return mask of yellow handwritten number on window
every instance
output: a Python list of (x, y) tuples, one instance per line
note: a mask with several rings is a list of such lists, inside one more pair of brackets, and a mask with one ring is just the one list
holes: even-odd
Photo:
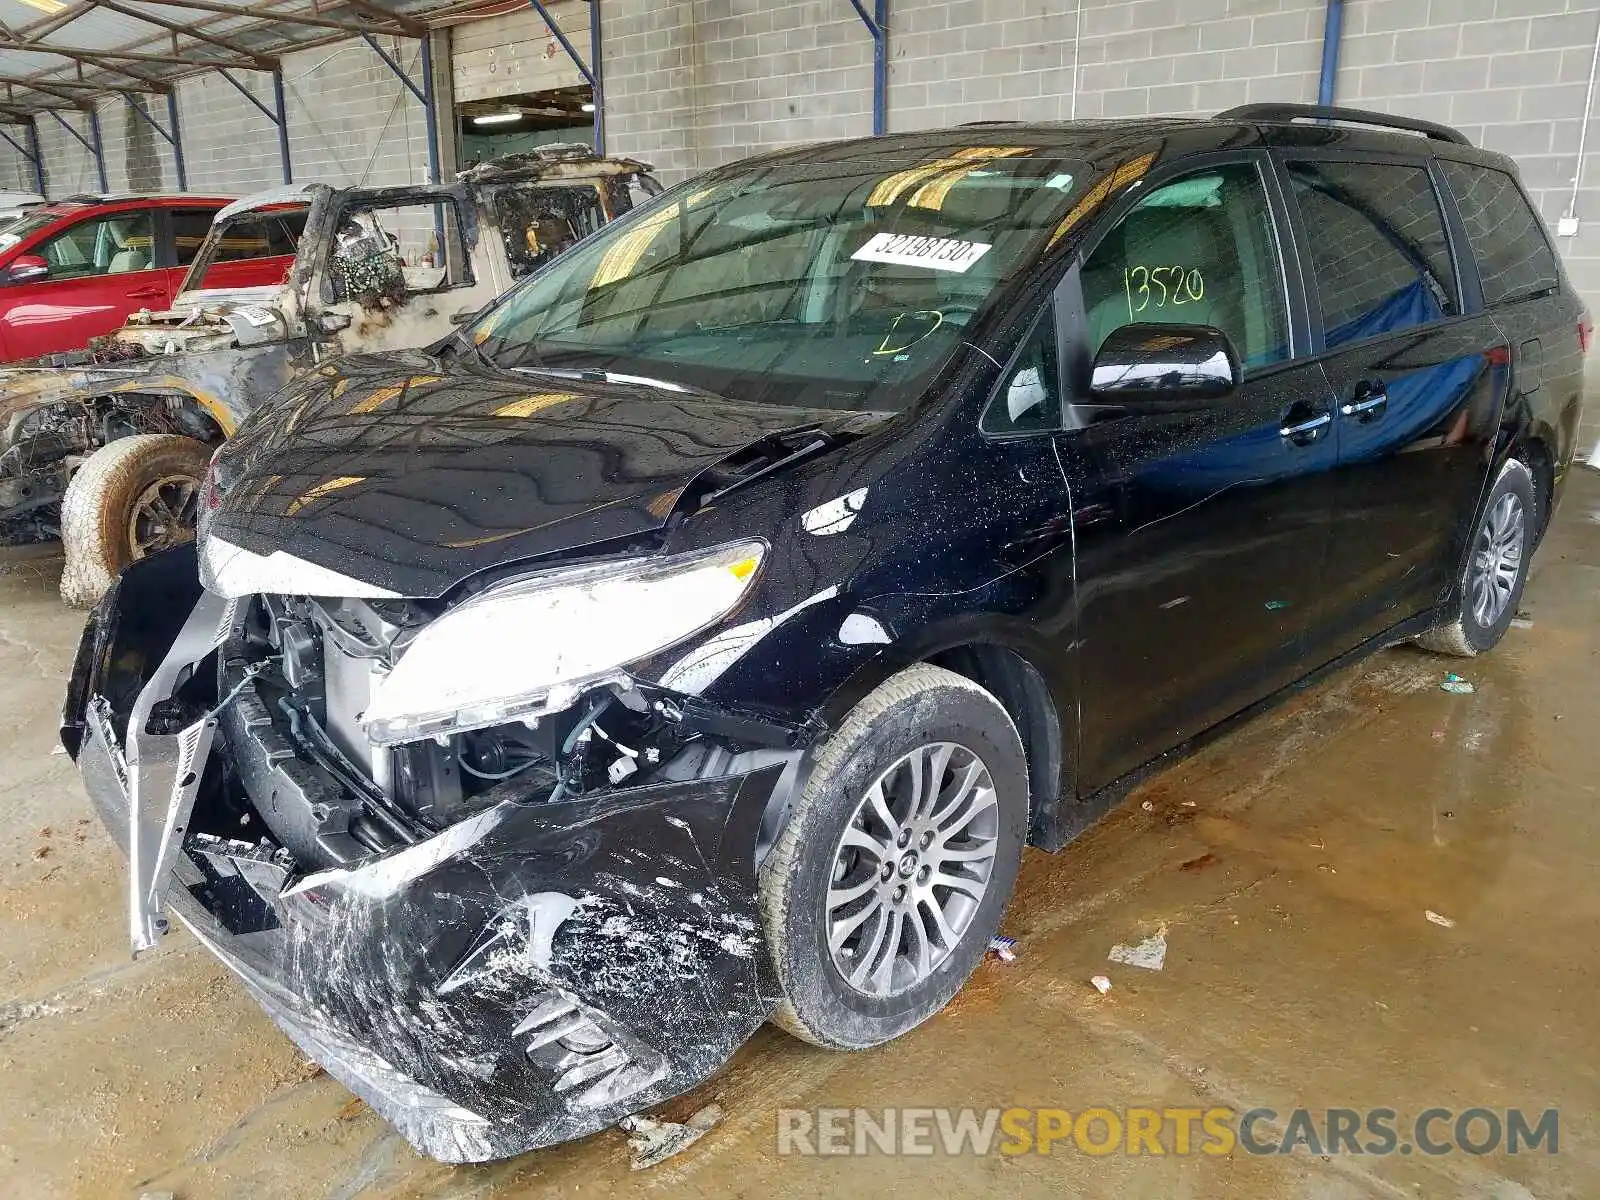
[(1178, 306), (1202, 300), (1204, 296), (1204, 280), (1200, 270), (1179, 265), (1150, 267), (1135, 264), (1125, 269), (1124, 278), (1129, 320), (1151, 308), (1161, 309)]

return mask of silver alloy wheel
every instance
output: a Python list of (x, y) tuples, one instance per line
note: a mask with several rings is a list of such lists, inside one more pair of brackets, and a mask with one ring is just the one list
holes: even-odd
[(968, 928), (983, 899), (993, 871), (1000, 829), (999, 806), (989, 769), (974, 752), (953, 742), (928, 743), (901, 757), (879, 776), (858, 804), (837, 845), (825, 907), (830, 955), (839, 974), (856, 990), (879, 998), (899, 994), (926, 980), (944, 962)]
[(149, 555), (194, 540), (195, 534), (199, 481), (187, 476), (175, 475), (162, 478), (150, 484), (135, 500), (129, 518), (128, 535), (132, 558), (136, 561)]
[(1512, 491), (1501, 495), (1483, 521), (1476, 537), (1469, 580), (1470, 598), (1474, 618), (1482, 628), (1492, 628), (1503, 614), (1512, 596), (1521, 568), (1525, 539), (1525, 510), (1521, 498)]

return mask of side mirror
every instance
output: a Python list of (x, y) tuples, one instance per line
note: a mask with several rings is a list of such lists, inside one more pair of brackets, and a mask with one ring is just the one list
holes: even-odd
[(1093, 402), (1124, 404), (1150, 402), (1215, 400), (1228, 395), (1237, 387), (1241, 372), (1238, 357), (1226, 334), (1212, 326), (1135, 323), (1119, 327), (1107, 336), (1093, 362), (1089, 391)]
[(40, 256), (28, 254), (18, 256), (7, 266), (5, 278), (7, 282), (16, 283), (41, 279), (49, 275), (50, 267), (46, 259)]
[(466, 324), (479, 314), (482, 309), (463, 309), (451, 314), (448, 319), (451, 325), (458, 327)]
[(324, 334), (334, 334), (349, 328), (353, 322), (352, 316), (347, 313), (330, 311), (318, 315), (314, 320), (316, 327)]

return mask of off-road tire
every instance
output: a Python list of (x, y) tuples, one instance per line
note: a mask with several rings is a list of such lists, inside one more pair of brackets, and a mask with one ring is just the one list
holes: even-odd
[[(1416, 639), (1421, 646), (1438, 653), (1461, 657), (1472, 657), (1491, 649), (1501, 640), (1518, 610), (1539, 533), (1540, 509), (1532, 473), (1525, 463), (1514, 458), (1507, 461), (1492, 487), (1470, 537), (1456, 597), (1449, 607), (1436, 613), (1434, 626)], [(1501, 498), (1509, 493), (1515, 494), (1521, 502), (1524, 527), (1519, 570), (1508, 601), (1497, 619), (1490, 625), (1482, 624), (1474, 615), (1471, 588), (1475, 554), (1484, 529)]]
[[(1028, 825), (1028, 776), (1024, 749), (1014, 722), (996, 698), (971, 680), (936, 666), (916, 665), (897, 674), (864, 697), (821, 748), (785, 828), (761, 867), (759, 883), (764, 926), (784, 998), (772, 1020), (799, 1039), (829, 1049), (864, 1049), (897, 1038), (940, 1011), (957, 992), (987, 951), (1015, 882)], [(871, 785), (887, 768), (916, 747), (934, 742), (954, 742), (980, 757), (990, 773), (998, 802), (998, 841), (988, 886), (962, 935), (928, 977), (898, 995), (868, 996), (850, 986), (833, 962), (828, 946), (826, 899), (837, 842)]]
[(142, 493), (155, 482), (170, 476), (190, 477), (198, 484), (205, 476), (212, 448), (198, 440), (178, 435), (141, 434), (115, 440), (95, 451), (72, 477), (62, 501), (61, 524), (65, 561), (60, 588), (62, 599), (71, 607), (86, 608), (94, 605), (135, 556), (127, 531), (133, 506)]

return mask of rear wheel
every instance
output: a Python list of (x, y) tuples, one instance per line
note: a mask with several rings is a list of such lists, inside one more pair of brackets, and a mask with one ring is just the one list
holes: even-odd
[(143, 557), (194, 540), (199, 491), (212, 451), (205, 443), (184, 436), (145, 434), (118, 439), (95, 451), (73, 477), (63, 498), (61, 527), (66, 560), (61, 583), (62, 598), (75, 608), (93, 605), (122, 570)]
[(993, 696), (962, 675), (920, 664), (894, 676), (861, 701), (823, 746), (787, 826), (761, 868), (761, 894), (766, 930), (785, 997), (773, 1021), (805, 1041), (830, 1048), (861, 1049), (885, 1042), (913, 1028), (943, 1008), (981, 960), (1011, 894), (1026, 834), (1029, 802), (1026, 763), (1019, 735), (1007, 712)]
[(1469, 657), (1492, 648), (1500, 641), (1519, 607), (1536, 538), (1539, 509), (1530, 468), (1514, 458), (1505, 464), (1489, 496), (1472, 539), (1456, 603), (1446, 612), (1441, 612), (1436, 626), (1418, 639), (1425, 647), (1443, 653)]

